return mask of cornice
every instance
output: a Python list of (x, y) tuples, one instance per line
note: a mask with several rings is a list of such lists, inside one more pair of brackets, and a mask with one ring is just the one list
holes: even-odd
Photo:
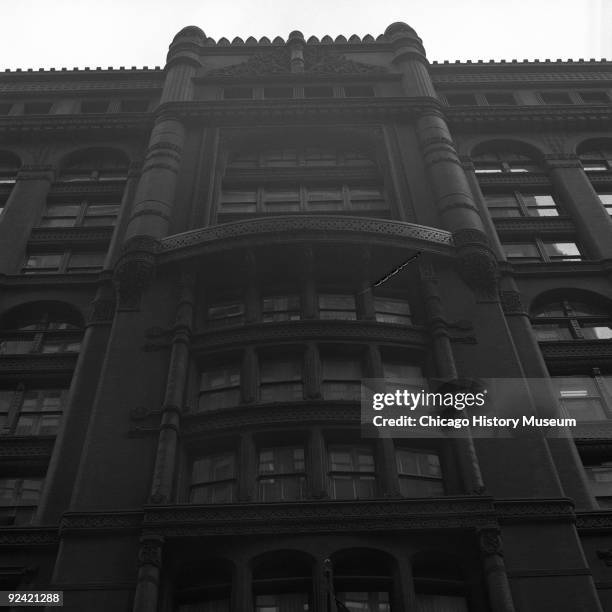
[(294, 533), (345, 533), (357, 531), (397, 531), (408, 532), (421, 530), (495, 528), (497, 524), (490, 498), (465, 497), (425, 500), (388, 500), (308, 502), (276, 504), (238, 504), (211, 506), (183, 506), (145, 507), (143, 528), (167, 537), (184, 537), (212, 535), (237, 535)]
[(202, 228), (165, 238), (161, 242), (160, 261), (169, 261), (187, 253), (213, 252), (234, 249), (238, 245), (250, 245), (275, 243), (284, 244), (294, 244), (301, 241), (328, 242), (344, 242), (351, 243), (365, 241), (369, 244), (380, 244), (384, 246), (422, 250), (448, 256), (454, 256), (454, 250), (451, 233), (440, 229), (398, 221), (347, 216), (307, 215), (252, 219)]
[(166, 104), (159, 108), (159, 113), (167, 113), (188, 120), (196, 120), (208, 123), (234, 125), (246, 124), (252, 126), (254, 122), (275, 123), (285, 124), (289, 121), (311, 120), (319, 122), (348, 123), (353, 124), (357, 121), (373, 121), (410, 119), (426, 113), (440, 112), (441, 104), (434, 98), (429, 97), (399, 98), (385, 97), (362, 99), (346, 98), (267, 100), (212, 100)]
[(579, 105), (555, 106), (533, 106), (509, 106), (491, 107), (483, 106), (461, 107), (446, 107), (444, 113), (450, 125), (457, 130), (466, 129), (473, 133), (477, 124), (479, 130), (510, 131), (514, 132), (518, 129), (587, 129), (605, 129), (609, 130), (612, 126), (612, 105), (601, 106)]
[(44, 130), (45, 134), (65, 131), (94, 130), (126, 131), (133, 132), (149, 132), (153, 125), (153, 119), (150, 113), (109, 113), (92, 115), (82, 114), (53, 115), (55, 114), (32, 116), (0, 116), (0, 133), (10, 134), (15, 133), (31, 132), (40, 138), (40, 132)]
[(576, 517), (572, 500), (568, 498), (561, 499), (527, 499), (495, 500), (494, 505), (499, 520), (501, 524), (522, 523), (547, 522), (555, 521), (574, 522)]
[(574, 262), (533, 262), (529, 263), (511, 262), (500, 262), (500, 270), (504, 273), (509, 273), (516, 277), (540, 277), (544, 278), (553, 276), (557, 277), (594, 276), (609, 274), (611, 270), (612, 262), (605, 260), (593, 261), (589, 260)]
[(88, 512), (84, 513), (74, 512), (68, 512), (63, 515), (60, 525), (59, 530), (62, 536), (72, 533), (132, 531), (140, 529), (142, 525), (143, 513), (140, 511), (109, 511), (107, 512)]
[(574, 65), (563, 70), (556, 71), (552, 70), (550, 65), (540, 72), (534, 71), (531, 66), (520, 70), (513, 70), (507, 65), (501, 65), (497, 71), (472, 71), (456, 69), (440, 73), (435, 67), (431, 71), (432, 80), (436, 89), (443, 90), (492, 86), (499, 86), (513, 88), (518, 87), (541, 86), (553, 86), (557, 87), (567, 84), (567, 86), (584, 86), (595, 85), (601, 87), (612, 82), (612, 67), (607, 66), (602, 70), (602, 65), (596, 66), (600, 70), (588, 71), (583, 67)]
[(265, 343), (267, 341), (275, 343), (283, 340), (299, 342), (314, 339), (337, 340), (355, 340), (387, 342), (422, 346), (426, 344), (428, 335), (422, 330), (404, 326), (365, 321), (337, 321), (316, 319), (241, 326), (229, 329), (217, 330), (195, 336), (192, 340), (192, 350), (196, 352), (200, 350), (215, 350), (222, 346), (240, 345)]

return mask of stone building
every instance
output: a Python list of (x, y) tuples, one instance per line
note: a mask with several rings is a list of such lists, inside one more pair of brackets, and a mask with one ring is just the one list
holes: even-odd
[[(396, 22), (381, 36), (308, 38), (211, 40), (197, 27), (186, 27), (174, 37), (165, 68), (9, 71), (0, 75), (0, 379), (0, 588), (62, 590), (70, 612), (356, 612), (584, 612), (612, 610), (612, 448), (610, 372), (612, 368), (612, 63), (604, 60), (429, 63), (415, 30)], [(571, 436), (552, 438), (539, 432), (513, 438), (366, 438), (360, 430), (360, 382), (364, 377), (401, 381), (411, 377), (472, 381), (490, 377), (546, 380), (547, 402), (578, 420)], [(418, 252), (420, 256), (379, 286), (372, 285)], [(539, 413), (526, 381), (523, 408)]]

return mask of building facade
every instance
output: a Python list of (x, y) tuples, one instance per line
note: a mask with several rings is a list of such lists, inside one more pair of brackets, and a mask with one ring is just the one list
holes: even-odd
[[(63, 590), (65, 609), (74, 612), (343, 612), (584, 612), (612, 610), (612, 154), (612, 61), (429, 63), (417, 33), (397, 22), (378, 37), (305, 38), (297, 31), (285, 39), (211, 40), (197, 27), (186, 27), (174, 37), (164, 69), (88, 69), (6, 72), (0, 76), (0, 381), (0, 575), (2, 589)], [(510, 438), (369, 438), (360, 428), (360, 382), (367, 377), (402, 382), (415, 378), (447, 380), (523, 379), (525, 391), (515, 400), (534, 414), (554, 405), (578, 421), (570, 437), (549, 437), (538, 431)], [(544, 407), (529, 392), (530, 379), (544, 380), (548, 389)]]

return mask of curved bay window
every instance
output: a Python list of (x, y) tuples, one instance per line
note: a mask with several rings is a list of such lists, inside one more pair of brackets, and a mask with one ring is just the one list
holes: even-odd
[(39, 302), (16, 308), (4, 317), (0, 326), (0, 355), (16, 354), (78, 352), (80, 348), (83, 324), (82, 317), (68, 306), (60, 303), (52, 302)]
[(304, 446), (300, 445), (265, 447), (259, 449), (258, 474), (258, 499), (263, 502), (294, 501), (304, 499), (305, 495), (306, 474)]
[(396, 609), (392, 607), (393, 593), (393, 561), (387, 554), (378, 551), (363, 549), (353, 549), (337, 553), (332, 556), (334, 589), (337, 609), (352, 612), (391, 612)]
[(341, 443), (330, 443), (328, 447), (328, 464), (329, 494), (332, 499), (340, 500), (345, 499), (369, 499), (376, 497), (376, 473), (374, 456), (372, 447), (367, 445), (356, 445)]
[(232, 451), (213, 454), (197, 458), (192, 465), (191, 482), (189, 494), (189, 503), (200, 504), (216, 504), (229, 503), (235, 500), (237, 476), (236, 463), (236, 454)]
[(253, 567), (253, 600), (254, 612), (307, 612), (312, 610), (312, 572), (313, 560), (305, 554), (292, 551), (280, 551), (273, 553), (268, 553), (255, 560)]
[(206, 561), (193, 566), (181, 568), (178, 578), (175, 600), (177, 600), (176, 612), (230, 612), (230, 605), (232, 578), (232, 568), (229, 562), (222, 559), (215, 559)]
[(227, 165), (217, 209), (217, 221), (224, 222), (257, 215), (279, 215), (301, 213), (346, 213), (359, 215), (388, 216), (389, 207), (384, 194), (382, 180), (374, 162), (362, 150), (315, 146), (298, 146), (294, 147), (272, 148), (236, 154), (230, 157)]
[(560, 299), (546, 303), (534, 309), (531, 316), (533, 329), (539, 341), (582, 340), (612, 340), (612, 318), (609, 308), (600, 303), (579, 299)]

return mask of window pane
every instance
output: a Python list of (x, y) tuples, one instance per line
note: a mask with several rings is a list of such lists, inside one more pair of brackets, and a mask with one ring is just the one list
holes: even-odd
[(217, 389), (221, 388), (234, 387), (240, 385), (240, 370), (238, 366), (227, 366), (202, 373), (201, 384), (201, 390)]
[(102, 268), (106, 254), (105, 252), (74, 252), (70, 257), (68, 265), (68, 270), (71, 271)]
[(45, 212), (45, 217), (72, 217), (76, 218), (79, 214), (81, 209), (81, 204), (49, 204)]
[(589, 324), (587, 325), (581, 325), (583, 334), (585, 339), (600, 340), (607, 340), (612, 339), (612, 327), (604, 325)]
[(541, 261), (541, 257), (535, 244), (527, 243), (513, 243), (509, 244), (503, 244), (504, 252), (509, 260), (518, 259), (525, 261)]
[(286, 189), (282, 190), (278, 189), (267, 189), (264, 193), (264, 208), (266, 212), (296, 212), (300, 210), (300, 202), (299, 191), (296, 189)]
[(577, 261), (583, 259), (576, 243), (572, 242), (556, 242), (554, 243), (544, 243), (545, 250), (551, 260), (570, 261)]
[(342, 194), (342, 190), (339, 188), (308, 188), (308, 209), (315, 211), (320, 210), (324, 211), (335, 210), (342, 210), (344, 207)]
[(27, 260), (25, 265), (26, 271), (30, 272), (41, 271), (58, 271), (62, 260), (62, 254), (41, 254), (39, 255), (30, 255)]
[(231, 190), (222, 192), (220, 207), (221, 212), (229, 212), (227, 213), (241, 212), (254, 213), (256, 210), (257, 195), (255, 191), (235, 191)]
[(558, 216), (559, 214), (556, 203), (552, 195), (542, 194), (523, 194), (523, 200), (528, 208), (530, 216)]

